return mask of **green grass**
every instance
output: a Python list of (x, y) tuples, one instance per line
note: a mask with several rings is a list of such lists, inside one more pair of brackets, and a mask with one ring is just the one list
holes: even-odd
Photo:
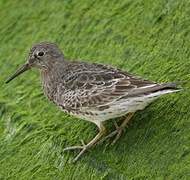
[[(115, 1), (105, 0), (65, 0), (43, 1), (33, 0), (29, 1), (19, 0), (10, 1), (0, 0), (0, 84), (1, 88), (0, 95), (0, 179), (106, 179), (190, 179), (190, 113), (189, 109), (190, 103), (190, 69), (190, 2), (186, 0), (177, 1), (173, 0), (119, 0)], [(109, 146), (109, 141), (96, 147), (84, 155), (78, 163), (72, 164), (67, 163), (77, 154), (71, 152), (63, 153), (63, 147), (76, 144), (82, 139), (89, 141), (97, 132), (95, 125), (72, 117), (63, 113), (43, 96), (39, 75), (36, 70), (24, 74), (6, 86), (4, 80), (21, 64), (25, 62), (28, 51), (32, 44), (42, 41), (50, 41), (58, 43), (67, 58), (72, 59), (83, 59), (90, 62), (97, 62), (112, 65), (155, 81), (162, 82), (183, 81), (184, 91), (174, 94), (162, 97), (145, 110), (137, 113), (126, 132), (115, 146)], [(113, 125), (111, 121), (107, 126), (109, 130), (113, 130)]]

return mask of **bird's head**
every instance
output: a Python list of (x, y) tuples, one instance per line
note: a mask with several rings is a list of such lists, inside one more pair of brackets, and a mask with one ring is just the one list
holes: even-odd
[(53, 65), (60, 62), (61, 61), (63, 61), (63, 55), (61, 51), (56, 44), (52, 43), (42, 42), (44, 43), (39, 43), (33, 46), (30, 51), (29, 54), (27, 62), (22, 66), (11, 76), (7, 79), (6, 83), (8, 83), (19, 75), (28, 70), (34, 67), (42, 70), (46, 70), (50, 69)]

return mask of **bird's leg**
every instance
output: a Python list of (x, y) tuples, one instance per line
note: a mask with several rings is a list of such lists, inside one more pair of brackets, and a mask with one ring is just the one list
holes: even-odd
[(122, 133), (125, 129), (125, 128), (132, 117), (133, 117), (134, 113), (128, 113), (127, 117), (125, 118), (120, 126), (118, 126), (116, 122), (114, 122), (116, 129), (117, 130), (115, 130), (109, 134), (104, 138), (99, 142), (101, 142), (105, 141), (107, 139), (112, 137), (116, 135), (115, 139), (113, 140), (112, 145), (114, 145), (120, 137)]
[(105, 133), (106, 130), (102, 123), (100, 122), (98, 125), (99, 129), (99, 133), (87, 144), (84, 144), (83, 140), (82, 142), (82, 146), (74, 146), (65, 148), (63, 151), (78, 149), (81, 149), (80, 153), (74, 158), (73, 162), (75, 162), (80, 158), (82, 154), (88, 150), (88, 149), (97, 144), (97, 143), (100, 139)]
[(115, 138), (112, 143), (112, 145), (114, 145), (120, 137), (122, 133), (125, 129), (125, 128), (132, 117), (133, 117), (134, 113), (129, 113), (127, 117), (123, 120), (122, 124), (118, 127), (119, 126), (115, 124), (116, 126), (116, 130), (115, 130), (117, 133)]

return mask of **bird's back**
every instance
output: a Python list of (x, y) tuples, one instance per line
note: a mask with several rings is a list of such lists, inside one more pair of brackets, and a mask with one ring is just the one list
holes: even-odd
[(160, 84), (139, 78), (128, 73), (111, 67), (99, 64), (91, 64), (83, 62), (68, 62), (56, 68), (56, 72), (49, 73), (43, 74), (43, 83), (45, 92), (48, 97), (65, 111), (90, 121), (97, 120), (97, 119), (103, 121), (112, 118), (116, 117), (121, 116), (129, 112), (134, 112), (141, 109), (144, 109), (148, 104), (161, 95), (169, 93), (176, 91), (176, 86), (173, 84)]

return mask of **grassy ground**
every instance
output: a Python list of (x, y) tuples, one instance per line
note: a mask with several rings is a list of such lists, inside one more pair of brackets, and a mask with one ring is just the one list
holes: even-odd
[[(190, 73), (189, 69), (190, 65), (190, 2), (186, 0), (177, 1), (173, 0), (116, 0), (81, 0), (75, 1), (65, 0), (43, 1), (33, 0), (29, 1), (19, 0), (10, 1), (0, 0), (0, 84), (1, 88), (0, 95), (0, 179), (103, 179), (190, 179), (190, 113), (189, 109), (190, 101)], [(29, 72), (8, 85), (4, 85), (4, 80), (21, 64), (25, 61), (28, 51), (32, 44), (41, 41), (50, 41), (58, 43), (64, 51), (66, 57), (72, 59), (82, 59), (100, 63), (111, 64), (116, 67), (124, 69), (152, 80), (161, 82), (184, 81), (183, 85), (185, 90), (176, 94), (165, 96), (154, 103), (145, 110), (136, 114), (130, 126), (115, 147), (109, 146), (109, 141), (96, 147), (88, 153), (76, 164), (69, 164), (68, 161), (74, 157), (75, 153), (63, 153), (63, 147), (79, 143), (80, 139), (89, 140), (98, 132), (94, 125), (69, 116), (60, 111), (43, 96), (38, 71)], [(107, 126), (114, 130), (111, 121)]]

